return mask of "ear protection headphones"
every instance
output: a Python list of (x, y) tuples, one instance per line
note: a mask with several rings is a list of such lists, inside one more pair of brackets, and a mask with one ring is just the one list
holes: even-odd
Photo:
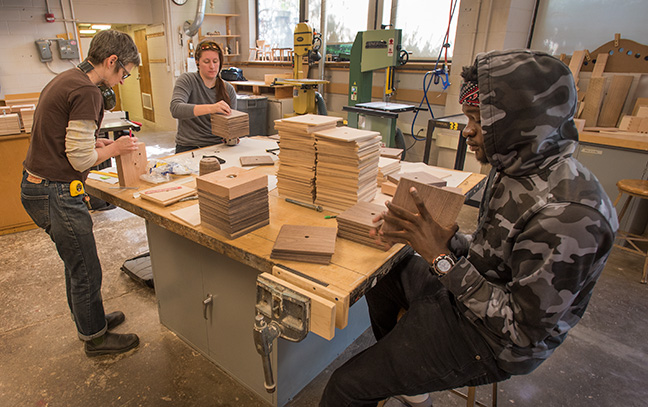
[[(112, 88), (109, 87), (102, 83), (98, 87), (100, 90), (102, 95), (104, 107), (105, 110), (112, 110), (116, 105), (116, 96)], [(76, 66), (83, 72), (87, 73), (93, 70), (94, 66), (86, 59)]]

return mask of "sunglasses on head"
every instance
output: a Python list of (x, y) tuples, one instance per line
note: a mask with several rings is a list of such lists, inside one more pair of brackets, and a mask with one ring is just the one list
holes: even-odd
[(200, 50), (216, 50), (216, 51), (220, 50), (220, 49), (219, 45), (213, 42), (208, 42), (200, 45)]

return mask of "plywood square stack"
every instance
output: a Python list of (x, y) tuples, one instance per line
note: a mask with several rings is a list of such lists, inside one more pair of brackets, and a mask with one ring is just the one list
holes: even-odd
[(383, 206), (367, 202), (360, 202), (337, 216), (338, 230), (338, 236), (362, 244), (384, 250), (386, 248), (383, 243), (377, 242), (375, 238), (369, 235), (371, 230), (378, 228), (382, 225), (382, 220), (374, 224), (373, 219), (387, 209)]
[(14, 113), (8, 114), (0, 114), (0, 135), (4, 135), (19, 134), (21, 130), (20, 120), (18, 114)]
[(377, 178), (379, 188), (382, 184), (382, 183), (388, 180), (388, 176), (400, 172), (401, 167), (400, 160), (381, 156), (380, 156), (379, 161), (379, 170)]
[(267, 175), (237, 167), (226, 169), (210, 173), (196, 178), (199, 201), (200, 217), (202, 225), (230, 239), (234, 239), (268, 224), (269, 220), (268, 183)]
[(216, 113), (211, 114), (212, 133), (215, 135), (227, 140), (243, 137), (249, 135), (249, 119), (247, 113), (235, 110), (232, 110), (231, 115), (215, 114)]
[(30, 132), (33, 124), (33, 118), (35, 110), (35, 104), (24, 104), (20, 105), (11, 105), (11, 112), (19, 115), (23, 131)]
[(335, 243), (337, 231), (336, 228), (327, 227), (296, 225), (283, 225), (275, 241), (270, 257), (274, 259), (280, 259), (322, 264), (329, 264), (335, 249)]
[(374, 198), (377, 192), (377, 180), (381, 137), (379, 132), (344, 127), (338, 127), (333, 129), (315, 132), (317, 157), (316, 172), (316, 196), (315, 203), (333, 211), (341, 212), (360, 202), (369, 202)]
[(314, 132), (327, 129), (335, 128), (336, 124), (340, 119), (336, 117), (307, 114), (275, 121), (275, 127), (278, 131), (280, 140), (279, 167), (277, 173), (277, 185), (279, 195), (285, 197), (308, 203), (313, 203), (315, 196), (315, 173), (316, 157)]

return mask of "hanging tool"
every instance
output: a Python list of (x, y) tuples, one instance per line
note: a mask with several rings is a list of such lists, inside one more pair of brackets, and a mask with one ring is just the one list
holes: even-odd
[(75, 180), (70, 183), (70, 195), (73, 197), (81, 195), (83, 195), (82, 199), (86, 206), (87, 206), (88, 210), (92, 209), (90, 202), (90, 197), (85, 192), (83, 184), (80, 180)]

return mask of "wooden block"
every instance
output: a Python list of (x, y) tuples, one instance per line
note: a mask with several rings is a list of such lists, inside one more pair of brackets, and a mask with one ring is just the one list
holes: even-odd
[(642, 117), (640, 123), (638, 127), (637, 132), (642, 133), (648, 133), (648, 117)]
[(141, 142), (137, 142), (138, 150), (115, 157), (119, 181), (119, 185), (123, 187), (133, 187), (139, 185), (141, 175), (146, 173), (147, 159), (145, 143)]
[(623, 107), (625, 103), (629, 90), (633, 81), (633, 76), (623, 75), (614, 75), (611, 83), (603, 102), (598, 120), (597, 125), (601, 127), (616, 127)]
[(443, 187), (447, 185), (446, 181), (431, 174), (426, 172), (407, 172), (403, 173), (391, 174), (387, 176), (390, 183), (398, 184), (401, 178), (407, 178), (418, 182), (423, 184), (436, 186), (439, 187)]
[(635, 116), (625, 116), (629, 119), (626, 119), (626, 127), (621, 130), (624, 130), (630, 132), (638, 132), (642, 122), (642, 118)]
[(637, 110), (637, 112), (634, 116), (645, 118), (648, 118), (648, 106), (639, 106)]
[(585, 120), (581, 119), (573, 119), (576, 126), (578, 132), (580, 133), (584, 130), (585, 124)]
[(637, 115), (638, 109), (642, 106), (648, 106), (648, 98), (645, 98), (639, 97), (635, 102), (632, 115), (635, 116)]
[(397, 184), (387, 181), (382, 183), (381, 188), (381, 192), (386, 195), (393, 196), (394, 196), (395, 193), (398, 186)]
[(179, 201), (181, 199), (196, 194), (196, 189), (188, 187), (184, 185), (172, 184), (162, 184), (139, 192), (142, 199), (150, 201), (163, 206), (167, 206)]
[(277, 73), (273, 74), (265, 74), (264, 77), (264, 81), (266, 85), (272, 85), (275, 79), (292, 79), (293, 75), (292, 73)]
[(259, 156), (244, 156), (240, 157), (240, 163), (243, 167), (247, 166), (268, 165), (274, 165), (274, 161), (271, 156), (265, 155)]
[(584, 108), (580, 118), (585, 120), (587, 126), (596, 126), (600, 112), (601, 104), (604, 96), (605, 84), (605, 78), (600, 77), (598, 78), (590, 78), (584, 102)]
[(4, 135), (19, 134), (21, 131), (20, 119), (18, 114), (14, 113), (8, 114), (0, 114), (0, 135)]
[(170, 214), (181, 220), (185, 222), (191, 226), (194, 227), (198, 226), (201, 222), (200, 215), (199, 204), (196, 204), (183, 208), (170, 212)]
[(282, 280), (295, 285), (307, 291), (324, 298), (335, 304), (335, 327), (339, 329), (344, 329), (348, 323), (348, 312), (350, 305), (350, 293), (332, 285), (328, 284), (320, 284), (316, 281), (311, 280), (289, 271), (279, 266), (273, 266), (272, 274)]
[[(444, 227), (448, 228), (453, 226), (464, 202), (465, 198), (462, 194), (444, 188), (440, 188), (423, 184), (417, 182), (403, 177), (400, 182), (393, 198), (392, 203), (414, 213), (418, 211), (409, 191), (411, 187), (416, 187), (420, 197), (422, 198), (428, 211), (435, 221)], [(389, 231), (394, 230), (394, 226), (388, 223), (383, 223), (383, 230)]]
[(267, 188), (268, 182), (267, 174), (262, 174), (238, 167), (232, 167), (201, 176), (196, 179), (198, 190), (207, 192), (214, 195), (231, 200), (257, 190)]
[(335, 336), (336, 304), (322, 297), (295, 285), (278, 277), (268, 273), (262, 273), (261, 276), (279, 285), (283, 286), (299, 293), (309, 298), (310, 300), (309, 330), (314, 333), (330, 341)]

